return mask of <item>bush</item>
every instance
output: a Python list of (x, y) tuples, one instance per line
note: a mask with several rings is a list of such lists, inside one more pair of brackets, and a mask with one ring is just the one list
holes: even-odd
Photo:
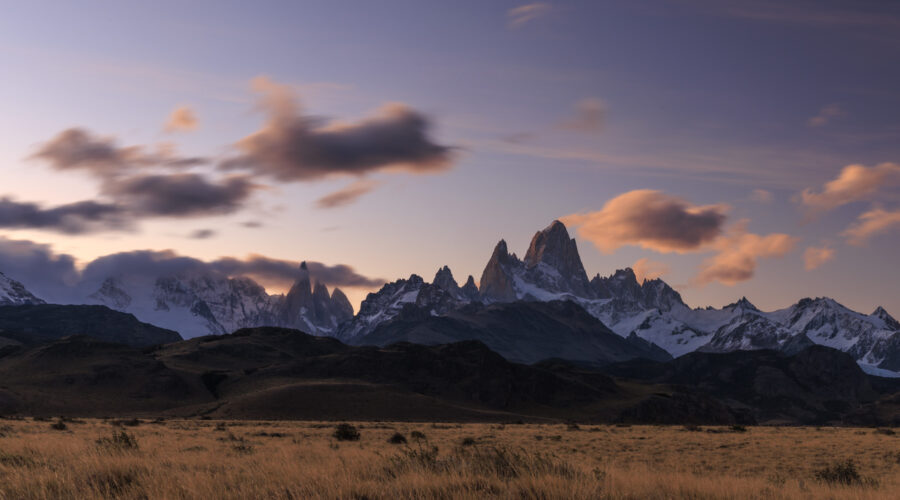
[(476, 440), (471, 437), (467, 437), (462, 440), (461, 445), (464, 446), (472, 446), (476, 444)]
[(567, 427), (567, 430), (570, 431), (578, 431), (580, 430), (580, 426), (576, 423), (569, 423)]
[(136, 418), (124, 420), (117, 420), (113, 422), (113, 425), (118, 426), (136, 427), (141, 425), (142, 421)]
[(423, 432), (419, 431), (412, 431), (411, 434), (411, 438), (418, 442), (419, 441), (423, 441), (427, 440), (426, 436)]
[(747, 428), (745, 426), (741, 425), (733, 425), (730, 427), (730, 431), (740, 433), (747, 432)]
[(388, 440), (388, 443), (395, 444), (405, 444), (407, 443), (407, 439), (402, 433), (396, 432), (398, 433), (394, 433)]
[(51, 428), (55, 430), (59, 430), (62, 431), (67, 429), (67, 424), (61, 419), (56, 422), (52, 424), (51, 423)]
[(897, 435), (895, 431), (889, 428), (878, 428), (880, 429), (876, 429), (875, 433), (885, 435), (892, 436)]
[(815, 477), (820, 481), (831, 484), (852, 485), (858, 485), (867, 483), (859, 473), (853, 460), (849, 459), (844, 462), (840, 462), (820, 470), (815, 473)]
[(337, 426), (333, 434), (334, 438), (339, 441), (359, 441), (360, 437), (360, 433), (356, 427), (350, 424), (346, 423), (342, 423)]
[(110, 437), (105, 437), (97, 439), (97, 444), (102, 447), (109, 449), (124, 450), (133, 450), (138, 449), (137, 439), (123, 430), (119, 432), (113, 431)]

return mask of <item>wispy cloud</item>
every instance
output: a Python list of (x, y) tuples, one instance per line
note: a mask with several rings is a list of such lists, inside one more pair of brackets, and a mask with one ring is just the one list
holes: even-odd
[(888, 232), (896, 228), (900, 228), (900, 210), (886, 210), (879, 208), (875, 208), (862, 214), (858, 217), (857, 221), (841, 234), (847, 238), (848, 243), (857, 246), (863, 246), (874, 236)]
[(586, 98), (577, 102), (575, 106), (573, 115), (563, 120), (560, 124), (561, 129), (583, 132), (597, 132), (602, 130), (604, 125), (607, 111), (607, 106), (603, 100), (596, 98)]
[(185, 106), (179, 106), (170, 113), (164, 128), (167, 132), (186, 131), (191, 131), (197, 129), (199, 126), (199, 120), (196, 114), (192, 108)]
[(378, 186), (380, 182), (369, 179), (361, 179), (346, 186), (317, 200), (315, 205), (319, 208), (326, 209), (336, 208), (352, 204), (362, 196), (370, 192)]
[(845, 114), (845, 113), (839, 104), (830, 104), (820, 109), (818, 114), (808, 119), (807, 122), (808, 126), (813, 127), (821, 127), (827, 124), (835, 118), (839, 117)]
[(815, 247), (808, 247), (805, 251), (803, 255), (805, 269), (808, 271), (814, 270), (820, 267), (827, 262), (833, 260), (836, 253), (834, 249), (826, 245), (827, 246)]
[(855, 164), (844, 167), (836, 178), (826, 183), (821, 190), (805, 189), (800, 195), (801, 202), (814, 212), (822, 212), (834, 209), (847, 204), (859, 201), (872, 201), (881, 193), (900, 185), (900, 164), (890, 163), (883, 163), (872, 167)]
[(512, 28), (517, 28), (546, 15), (552, 10), (552, 6), (548, 3), (540, 2), (536, 2), (519, 6), (508, 10), (507, 15), (508, 25)]

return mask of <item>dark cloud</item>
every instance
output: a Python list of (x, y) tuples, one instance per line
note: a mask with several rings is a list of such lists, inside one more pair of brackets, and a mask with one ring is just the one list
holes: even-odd
[(388, 170), (422, 173), (438, 171), (449, 167), (451, 159), (451, 148), (435, 143), (429, 135), (431, 122), (425, 115), (403, 104), (390, 104), (383, 107), (373, 116), (354, 123), (328, 123), (320, 118), (301, 115), (298, 111), (293, 92), (288, 88), (264, 78), (254, 80), (254, 86), (263, 93), (262, 105), (269, 115), (269, 119), (263, 129), (239, 142), (237, 146), (243, 154), (222, 163), (222, 167), (228, 169), (243, 168), (284, 181), (309, 181), (336, 175), (362, 175), (373, 171)]
[(321, 198), (316, 201), (316, 207), (325, 209), (335, 208), (352, 204), (362, 196), (368, 193), (378, 186), (379, 182), (371, 180), (360, 180), (349, 185), (335, 192), (329, 194)]
[(652, 190), (636, 190), (622, 194), (608, 201), (600, 211), (581, 214), (573, 214), (560, 219), (568, 226), (577, 227), (578, 235), (592, 242), (602, 252), (611, 253), (621, 246), (634, 245), (661, 252), (684, 252), (695, 251), (712, 242), (721, 234), (726, 218), (727, 205), (696, 206), (682, 199)]
[[(296, 280), (299, 275), (300, 262), (296, 261), (273, 259), (259, 255), (251, 255), (244, 259), (222, 258), (211, 262), (210, 266), (219, 271), (229, 275), (248, 275), (261, 282), (280, 287), (287, 287)], [(331, 266), (318, 262), (306, 261), (310, 277), (332, 286), (357, 287), (374, 288), (382, 285), (387, 281), (380, 278), (370, 278), (356, 272), (351, 266), (340, 264)]]
[[(287, 290), (300, 275), (300, 261), (274, 259), (260, 255), (250, 255), (243, 259), (228, 257), (207, 261), (179, 255), (170, 250), (162, 251), (143, 250), (110, 254), (89, 262), (79, 271), (72, 256), (54, 253), (50, 246), (23, 240), (13, 240), (0, 236), (0, 272), (23, 283), (34, 293), (45, 300), (61, 303), (77, 303), (95, 291), (104, 280), (110, 277), (126, 277), (131, 280), (152, 282), (159, 276), (187, 273), (200, 273), (233, 277), (246, 276), (267, 287)], [(385, 279), (367, 277), (359, 273), (352, 267), (344, 264), (332, 265), (308, 261), (307, 265), (311, 279), (320, 281), (331, 287), (351, 287), (374, 288), (385, 284)]]
[(216, 236), (217, 232), (211, 229), (199, 229), (192, 232), (189, 236), (192, 239), (208, 239)]
[(65, 303), (70, 295), (70, 290), (79, 281), (79, 274), (76, 268), (75, 260), (72, 256), (63, 254), (56, 254), (49, 245), (40, 244), (25, 240), (13, 240), (0, 235), (0, 271), (13, 279), (23, 282), (30, 291), (44, 300)]
[(53, 167), (60, 170), (79, 169), (84, 169), (102, 176), (113, 175), (137, 162), (142, 162), (143, 155), (142, 148), (136, 146), (130, 147), (119, 147), (112, 138), (101, 137), (81, 128), (71, 128), (63, 131), (46, 143), (34, 154), (33, 158), (45, 160)]
[(43, 144), (31, 158), (45, 161), (52, 167), (58, 170), (84, 170), (104, 179), (113, 178), (128, 174), (139, 168), (154, 167), (187, 168), (209, 164), (210, 160), (204, 157), (182, 157), (177, 154), (173, 145), (166, 143), (157, 145), (155, 152), (148, 152), (145, 146), (119, 146), (113, 138), (100, 136), (82, 128), (71, 128), (61, 132), (56, 136)]
[(257, 187), (247, 176), (234, 176), (226, 178), (219, 183), (209, 181), (204, 176), (197, 174), (168, 174), (166, 175), (141, 175), (110, 181), (104, 184), (102, 189), (104, 193), (125, 204), (137, 215), (181, 217), (227, 214), (238, 210)]
[(93, 201), (85, 201), (45, 208), (38, 204), (27, 202), (19, 202), (7, 197), (0, 198), (0, 227), (15, 229), (38, 229), (51, 230), (71, 234), (80, 234), (102, 230), (121, 230), (130, 228), (129, 216), (124, 208), (117, 204), (101, 203)]

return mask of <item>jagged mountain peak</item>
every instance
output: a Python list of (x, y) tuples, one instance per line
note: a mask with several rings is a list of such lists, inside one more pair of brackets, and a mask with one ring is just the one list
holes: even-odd
[(45, 302), (31, 293), (23, 284), (15, 280), (0, 272), (0, 305), (14, 305), (37, 304), (44, 304)]
[(524, 259), (526, 268), (532, 269), (543, 263), (564, 277), (578, 279), (587, 284), (588, 279), (578, 252), (575, 240), (571, 238), (565, 226), (556, 219), (545, 229), (536, 233), (533, 237)]
[(633, 270), (631, 267), (627, 267), (623, 269), (617, 269), (613, 275), (609, 278), (620, 281), (624, 281), (633, 282), (636, 284), (638, 284), (635, 272)]
[(306, 261), (302, 261), (300, 265), (300, 269), (303, 271), (308, 271), (308, 269)]
[(885, 310), (882, 306), (878, 306), (875, 310), (871, 315), (872, 316), (882, 320), (889, 329), (900, 331), (900, 323)]
[(480, 300), (480, 295), (479, 290), (476, 284), (472, 275), (469, 275), (465, 283), (461, 288), (461, 292), (464, 297), (470, 300)]
[(439, 288), (448, 292), (455, 292), (459, 290), (458, 284), (454, 278), (449, 267), (445, 265), (437, 271), (432, 283)]
[(730, 310), (732, 311), (738, 309), (753, 311), (757, 312), (761, 311), (744, 296), (742, 298), (735, 302), (725, 306), (724, 309)]

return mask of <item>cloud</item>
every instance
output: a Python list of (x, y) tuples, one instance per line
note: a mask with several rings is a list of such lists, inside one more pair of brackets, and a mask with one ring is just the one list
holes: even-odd
[(596, 98), (587, 98), (576, 103), (574, 115), (561, 122), (560, 127), (566, 130), (585, 132), (597, 132), (603, 129), (606, 113), (606, 105), (604, 101)]
[(773, 233), (764, 236), (747, 232), (746, 227), (747, 221), (742, 221), (734, 225), (729, 234), (721, 236), (712, 244), (712, 248), (718, 251), (717, 254), (705, 260), (701, 266), (701, 270), (694, 280), (695, 284), (704, 285), (714, 282), (718, 282), (730, 286), (751, 279), (754, 275), (759, 258), (781, 257), (792, 251), (798, 239), (784, 233)]
[[(274, 286), (285, 287), (293, 283), (299, 275), (300, 261), (274, 259), (254, 254), (243, 259), (223, 258), (210, 262), (211, 267), (229, 275), (243, 275), (252, 277), (263, 283), (267, 283)], [(320, 262), (306, 261), (311, 280), (318, 280), (331, 286), (370, 288), (382, 286), (387, 280), (380, 278), (370, 278), (356, 272), (353, 267), (343, 264), (327, 265)]]
[(417, 173), (431, 173), (449, 168), (451, 161), (451, 148), (435, 143), (430, 136), (431, 122), (426, 116), (404, 104), (396, 103), (384, 105), (373, 116), (356, 122), (328, 122), (323, 119), (300, 114), (293, 91), (264, 77), (254, 79), (254, 87), (263, 94), (260, 105), (269, 115), (268, 121), (261, 130), (241, 140), (237, 145), (242, 154), (223, 162), (221, 166), (226, 169), (248, 169), (260, 175), (266, 175), (282, 181), (309, 181), (344, 175), (361, 176), (374, 171), (391, 171)]
[(168, 118), (164, 128), (167, 132), (184, 131), (191, 131), (197, 129), (199, 125), (199, 121), (194, 111), (190, 107), (184, 106), (180, 106), (172, 111)]
[[(0, 235), (0, 272), (25, 284), (28, 289), (45, 300), (60, 303), (77, 303), (96, 290), (104, 280), (110, 277), (126, 277), (137, 280), (154, 280), (158, 277), (183, 273), (205, 273), (230, 277), (246, 276), (265, 286), (280, 289), (288, 289), (300, 275), (300, 261), (274, 259), (256, 254), (241, 258), (226, 257), (208, 261), (179, 255), (171, 250), (160, 251), (144, 250), (116, 253), (100, 257), (84, 264), (80, 269), (72, 255), (55, 253), (50, 246), (26, 240), (13, 240)], [(319, 262), (307, 261), (310, 277), (331, 287), (374, 288), (384, 285), (385, 279), (368, 277), (357, 272), (353, 267), (344, 264), (330, 265)]]
[(710, 243), (721, 234), (728, 207), (724, 205), (696, 206), (682, 199), (652, 190), (635, 190), (620, 195), (608, 201), (600, 211), (581, 214), (572, 214), (559, 219), (568, 226), (576, 228), (579, 236), (591, 242), (603, 253), (611, 253), (624, 245), (634, 245), (663, 253), (672, 252), (684, 253), (698, 250), (704, 245)]
[(855, 223), (846, 229), (842, 234), (851, 245), (859, 246), (863, 246), (874, 236), (885, 233), (895, 228), (900, 227), (900, 210), (889, 211), (879, 208), (875, 208), (860, 215)]
[(836, 104), (830, 104), (822, 108), (817, 115), (810, 118), (807, 122), (808, 126), (813, 127), (820, 127), (826, 125), (834, 118), (842, 116), (844, 112), (840, 106)]
[(801, 194), (801, 202), (814, 211), (820, 212), (830, 210), (853, 202), (874, 199), (882, 190), (900, 185), (900, 165), (893, 163), (882, 163), (873, 167), (855, 164), (844, 167), (837, 178), (826, 183), (821, 191), (817, 192), (811, 189), (804, 190)]
[[(275, 259), (256, 254), (252, 254), (244, 258), (225, 257), (210, 261), (206, 261), (179, 255), (171, 250), (160, 251), (141, 250), (108, 255), (96, 259), (85, 266), (81, 276), (81, 281), (94, 287), (110, 276), (127, 276), (132, 279), (154, 279), (161, 276), (189, 273), (209, 273), (232, 277), (242, 276), (251, 278), (268, 287), (287, 289), (300, 277), (300, 261)], [(306, 261), (310, 278), (332, 286), (374, 288), (384, 284), (385, 280), (363, 276), (346, 264), (328, 265), (318, 262)]]
[(63, 254), (56, 254), (49, 245), (41, 244), (25, 240), (13, 240), (0, 235), (0, 271), (13, 279), (23, 282), (30, 291), (42, 299), (50, 301), (63, 301), (68, 295), (68, 290), (78, 282), (79, 274), (76, 268), (75, 260), (72, 256)]
[(189, 236), (189, 238), (194, 239), (208, 239), (216, 236), (217, 232), (211, 229), (199, 229), (192, 232)]
[(762, 189), (754, 189), (751, 194), (750, 197), (751, 200), (759, 203), (767, 204), (772, 202), (774, 198), (773, 194), (769, 191)]
[(509, 27), (514, 28), (520, 27), (534, 20), (544, 16), (552, 10), (552, 6), (548, 3), (540, 2), (536, 2), (519, 6), (508, 10), (507, 17)]
[(61, 205), (49, 208), (45, 208), (38, 204), (27, 202), (18, 202), (8, 197), (2, 197), (0, 201), (0, 228), (19, 229), (39, 229), (56, 231), (68, 234), (83, 234), (103, 230), (126, 230), (131, 228), (130, 220), (124, 208), (117, 204), (111, 204), (92, 201), (85, 201)]
[(669, 273), (671, 269), (670, 266), (662, 262), (653, 261), (647, 258), (641, 258), (632, 265), (632, 269), (636, 276), (638, 282), (659, 278)]
[(82, 128), (71, 128), (63, 131), (42, 146), (31, 158), (46, 160), (54, 169), (63, 170), (84, 169), (101, 176), (114, 175), (136, 163), (142, 163), (144, 159), (142, 148), (137, 146), (127, 147), (118, 147), (113, 138), (97, 136)]
[(835, 257), (835, 250), (827, 246), (823, 246), (821, 247), (808, 247), (803, 254), (805, 269), (809, 271), (816, 269)]
[(262, 222), (258, 221), (246, 221), (241, 223), (241, 226), (248, 228), (254, 229), (263, 227), (264, 225)]
[(100, 136), (82, 128), (71, 128), (61, 132), (41, 146), (30, 158), (45, 161), (53, 168), (61, 171), (72, 170), (83, 170), (103, 179), (113, 178), (129, 174), (138, 168), (157, 167), (186, 168), (208, 164), (210, 159), (203, 157), (182, 157), (177, 154), (173, 145), (164, 143), (157, 146), (156, 152), (148, 152), (145, 146), (118, 146), (114, 138)]
[(357, 199), (371, 191), (380, 184), (378, 181), (370, 180), (359, 180), (339, 190), (329, 194), (321, 198), (316, 201), (316, 207), (324, 209), (342, 207), (354, 203)]
[(237, 211), (258, 187), (246, 176), (230, 176), (219, 182), (211, 182), (200, 174), (186, 174), (143, 175), (119, 179), (105, 183), (102, 188), (102, 192), (125, 204), (137, 215), (176, 217), (188, 217), (227, 214)]

